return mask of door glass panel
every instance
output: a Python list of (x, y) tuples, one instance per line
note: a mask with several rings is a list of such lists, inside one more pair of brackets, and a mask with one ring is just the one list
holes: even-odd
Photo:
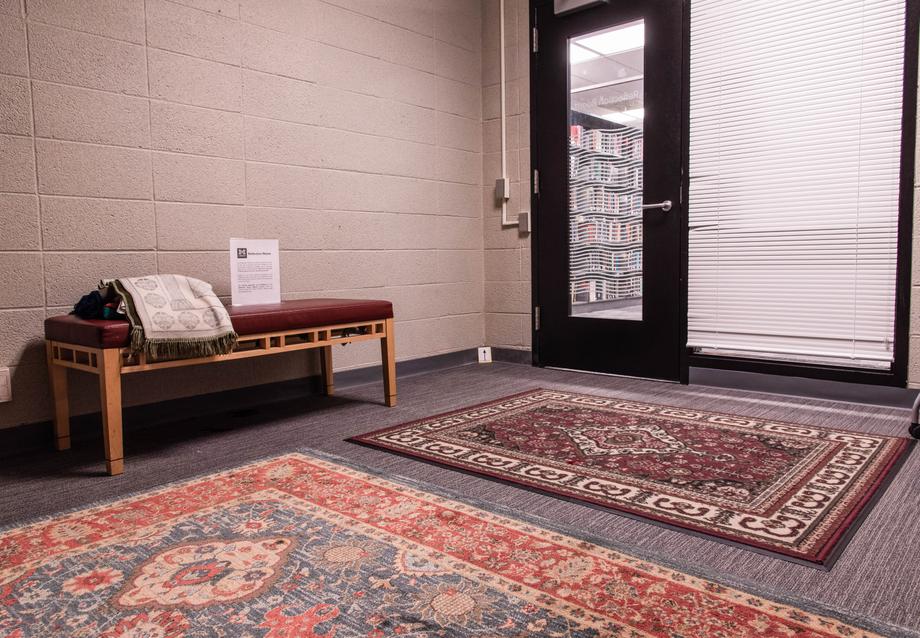
[(569, 39), (569, 262), (570, 314), (574, 316), (638, 321), (642, 319), (643, 269), (642, 187), (643, 183), (643, 124), (644, 20), (639, 20)]

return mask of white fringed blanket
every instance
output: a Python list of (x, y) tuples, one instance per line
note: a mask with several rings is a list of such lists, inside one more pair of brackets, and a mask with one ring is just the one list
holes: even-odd
[(131, 324), (131, 346), (133, 351), (146, 353), (151, 359), (185, 358), (225, 354), (231, 351), (237, 342), (237, 337), (226, 309), (207, 282), (181, 275), (165, 274), (107, 280), (100, 283), (100, 288), (109, 288), (124, 301), (128, 318)]

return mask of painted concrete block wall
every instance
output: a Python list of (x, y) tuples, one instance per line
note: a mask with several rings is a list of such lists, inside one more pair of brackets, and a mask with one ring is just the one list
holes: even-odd
[[(209, 280), (221, 295), (229, 295), (228, 239), (233, 236), (281, 238), (283, 297), (331, 296), (393, 299), (397, 315), (397, 358), (402, 360), (478, 346), (483, 342), (482, 117), (481, 10), (480, 0), (123, 0), (0, 0), (0, 366), (12, 367), (14, 402), (0, 405), (0, 428), (50, 417), (41, 338), (44, 317), (65, 312), (102, 277), (178, 272)], [(125, 402), (134, 403), (306, 375), (314, 369), (310, 356), (288, 356), (126, 377)], [(335, 349), (337, 370), (379, 362), (379, 348), (361, 345)], [(80, 411), (97, 409), (91, 376), (72, 374), (72, 393)]]
[[(495, 180), (501, 175), (499, 0), (482, 0), (483, 160), (483, 206), (485, 314), (486, 343), (493, 346), (515, 349), (531, 349), (531, 236), (519, 234), (516, 226), (502, 227), (501, 208), (494, 195)], [(529, 23), (528, 0), (505, 0), (506, 114), (507, 173), (511, 183), (511, 198), (508, 204), (508, 219), (516, 220), (519, 212), (529, 210), (531, 181), (530, 152)]]

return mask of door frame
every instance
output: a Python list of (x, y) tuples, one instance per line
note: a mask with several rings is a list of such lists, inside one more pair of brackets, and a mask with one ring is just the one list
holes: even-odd
[[(680, 202), (678, 270), (679, 274), (677, 319), (678, 327), (678, 344), (685, 344), (687, 336), (687, 275), (688, 267), (687, 240), (689, 229), (685, 207), (687, 186), (685, 177), (689, 150), (689, 55), (689, 42), (687, 37), (689, 22), (689, 0), (667, 0), (681, 3), (681, 30), (683, 34), (681, 48), (680, 138), (679, 142), (680, 164), (680, 184), (678, 197)], [(540, 271), (541, 209), (540, 198), (534, 187), (533, 171), (530, 176), (532, 225), (531, 248), (531, 274), (532, 308), (531, 313), (532, 361), (535, 366), (543, 367), (547, 364), (541, 357), (538, 318), (535, 309), (543, 305), (540, 295)], [(534, 51), (534, 39), (539, 27), (537, 23), (537, 9), (545, 5), (553, 4), (553, 0), (530, 0), (529, 19), (531, 39), (529, 79), (531, 124), (530, 129), (531, 171), (538, 169), (539, 141), (535, 122), (540, 105), (537, 95), (537, 82), (539, 71), (539, 51)], [(681, 346), (678, 355), (678, 382), (684, 384), (689, 383), (689, 361), (687, 349)], [(598, 5), (592, 5), (579, 10), (589, 11)]]
[[(890, 371), (878, 371), (840, 366), (762, 360), (751, 358), (694, 354), (689, 348), (680, 347), (680, 383), (689, 383), (689, 366), (705, 368), (884, 386), (907, 387), (910, 331), (911, 282), (916, 151), (917, 147), (918, 69), (920, 54), (920, 0), (905, 0), (905, 51), (902, 90), (902, 112), (894, 344), (894, 360)], [(680, 281), (679, 304), (680, 343), (686, 344), (688, 325), (689, 212), (689, 185), (686, 173), (689, 165), (690, 35), (690, 0), (679, 0), (683, 6), (681, 28), (684, 35), (682, 47), (681, 126), (681, 199), (685, 209), (680, 226)], [(539, 199), (531, 186), (531, 203), (533, 235), (531, 241), (531, 275), (533, 308), (540, 307), (539, 243), (541, 207)], [(536, 89), (539, 70), (539, 52), (534, 52), (533, 35), (537, 29), (537, 8), (554, 0), (529, 0), (529, 22), (531, 35), (529, 80), (531, 123), (535, 119), (539, 106)], [(531, 309), (532, 361), (534, 365), (542, 367), (537, 320)], [(530, 126), (531, 170), (537, 169), (538, 145), (537, 127)], [(533, 187), (533, 172), (529, 178)]]

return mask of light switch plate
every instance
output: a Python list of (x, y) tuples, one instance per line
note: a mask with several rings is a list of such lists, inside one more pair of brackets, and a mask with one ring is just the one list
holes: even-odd
[(492, 363), (492, 351), (491, 347), (479, 347), (478, 350), (478, 359), (479, 363)]
[(0, 369), (0, 402), (8, 402), (12, 400), (12, 393), (10, 372), (9, 368), (5, 367)]

